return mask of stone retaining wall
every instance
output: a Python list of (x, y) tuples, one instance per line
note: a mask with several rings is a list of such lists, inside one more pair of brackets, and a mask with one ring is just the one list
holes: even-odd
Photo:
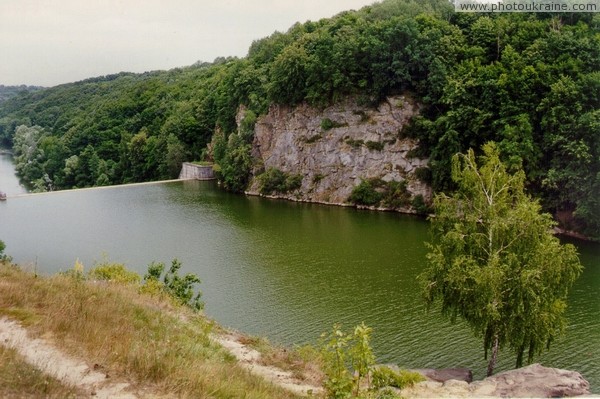
[(184, 162), (180, 172), (179, 179), (188, 179), (207, 180), (211, 180), (215, 179), (214, 173), (212, 165), (198, 165), (192, 163)]

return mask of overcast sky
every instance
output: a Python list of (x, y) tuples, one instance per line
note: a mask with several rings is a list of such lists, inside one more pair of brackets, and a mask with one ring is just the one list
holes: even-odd
[(191, 65), (197, 61), (212, 61), (219, 56), (245, 56), (252, 41), (269, 35), (276, 30), (285, 31), (296, 21), (316, 20), (334, 15), (344, 10), (358, 9), (376, 0), (127, 0), (0, 0), (0, 84), (9, 85), (24, 84), (50, 86), (123, 71), (137, 72)]

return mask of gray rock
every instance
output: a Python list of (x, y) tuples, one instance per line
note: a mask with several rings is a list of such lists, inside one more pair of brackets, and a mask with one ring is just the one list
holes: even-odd
[(493, 395), (504, 397), (570, 397), (590, 394), (590, 386), (580, 373), (573, 371), (545, 367), (539, 364), (534, 364), (520, 369), (503, 372), (485, 379), (484, 382), (490, 382), (497, 385)]
[[(421, 194), (426, 200), (431, 198), (431, 189), (412, 175), (416, 168), (427, 166), (427, 159), (407, 158), (406, 153), (417, 146), (415, 139), (398, 139), (398, 133), (419, 111), (419, 105), (408, 96), (388, 97), (377, 109), (361, 106), (352, 98), (324, 109), (314, 108), (304, 104), (294, 107), (273, 105), (267, 114), (260, 117), (256, 122), (252, 153), (259, 161), (248, 190), (248, 194), (258, 194), (260, 187), (256, 176), (264, 169), (273, 167), (290, 174), (301, 174), (303, 179), (301, 188), (295, 192), (277, 196), (288, 199), (335, 204), (344, 204), (355, 186), (363, 179), (374, 178), (400, 181), (407, 180), (409, 191), (414, 195)], [(324, 131), (320, 124), (326, 118), (337, 123), (337, 127)], [(383, 150), (369, 149), (365, 144), (370, 141), (383, 144)], [(241, 108), (236, 120), (240, 120), (245, 109)]]
[(441, 382), (445, 382), (449, 380), (456, 380), (471, 383), (473, 379), (472, 372), (470, 369), (464, 368), (447, 368), (445, 369), (419, 369), (413, 370), (423, 375), (427, 378), (434, 381)]
[[(450, 379), (443, 382), (438, 382), (431, 379), (401, 391), (402, 396), (414, 398), (468, 397), (481, 398), (485, 397), (492, 398), (506, 397), (517, 398), (538, 398), (590, 396), (590, 384), (578, 372), (553, 368), (544, 367), (539, 364), (534, 364), (523, 368), (503, 372), (485, 379), (468, 384), (464, 381)], [(427, 375), (439, 372), (439, 370), (415, 370)]]

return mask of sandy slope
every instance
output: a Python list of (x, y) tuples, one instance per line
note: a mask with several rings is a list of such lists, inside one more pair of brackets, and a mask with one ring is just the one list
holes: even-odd
[[(56, 378), (67, 385), (75, 386), (100, 399), (108, 398), (123, 399), (137, 398), (148, 395), (148, 390), (142, 395), (133, 392), (131, 385), (127, 382), (114, 380), (104, 373), (96, 370), (85, 362), (67, 355), (53, 345), (48, 340), (29, 337), (26, 329), (22, 327), (16, 322), (4, 317), (0, 319), (0, 344), (13, 348), (19, 352), (29, 363), (43, 372)], [(319, 392), (321, 388), (301, 383), (294, 378), (291, 373), (277, 368), (260, 364), (260, 353), (240, 343), (234, 335), (226, 334), (212, 337), (213, 339), (234, 355), (238, 360), (241, 366), (275, 384), (300, 395)]]

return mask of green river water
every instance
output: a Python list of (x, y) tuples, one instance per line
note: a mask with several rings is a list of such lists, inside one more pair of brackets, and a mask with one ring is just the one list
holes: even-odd
[[(374, 329), (373, 345), (379, 362), (397, 363), (402, 366), (416, 368), (469, 367), (479, 379), (483, 376), (486, 366), (480, 343), (463, 324), (451, 325), (434, 311), (426, 313), (415, 278), (424, 266), (428, 225), (423, 219), (399, 214), (363, 211), (347, 208), (295, 203), (232, 194), (219, 190), (213, 182), (180, 182), (72, 191), (11, 197), (0, 205), (0, 237), (16, 262), (50, 273), (71, 268), (77, 258), (88, 268), (105, 254), (113, 261), (121, 262), (142, 274), (152, 260), (167, 262), (176, 257), (183, 262), (183, 270), (199, 274), (208, 315), (222, 324), (250, 334), (265, 336), (274, 342), (290, 345), (316, 342), (320, 334), (338, 322), (349, 328), (363, 321)], [(569, 326), (565, 337), (553, 345), (550, 351), (535, 360), (545, 365), (580, 371), (592, 384), (594, 393), (600, 390), (600, 245), (577, 241), (577, 246), (586, 269), (572, 291), (568, 310)], [(514, 355), (506, 351), (500, 353), (498, 371), (513, 367)]]

